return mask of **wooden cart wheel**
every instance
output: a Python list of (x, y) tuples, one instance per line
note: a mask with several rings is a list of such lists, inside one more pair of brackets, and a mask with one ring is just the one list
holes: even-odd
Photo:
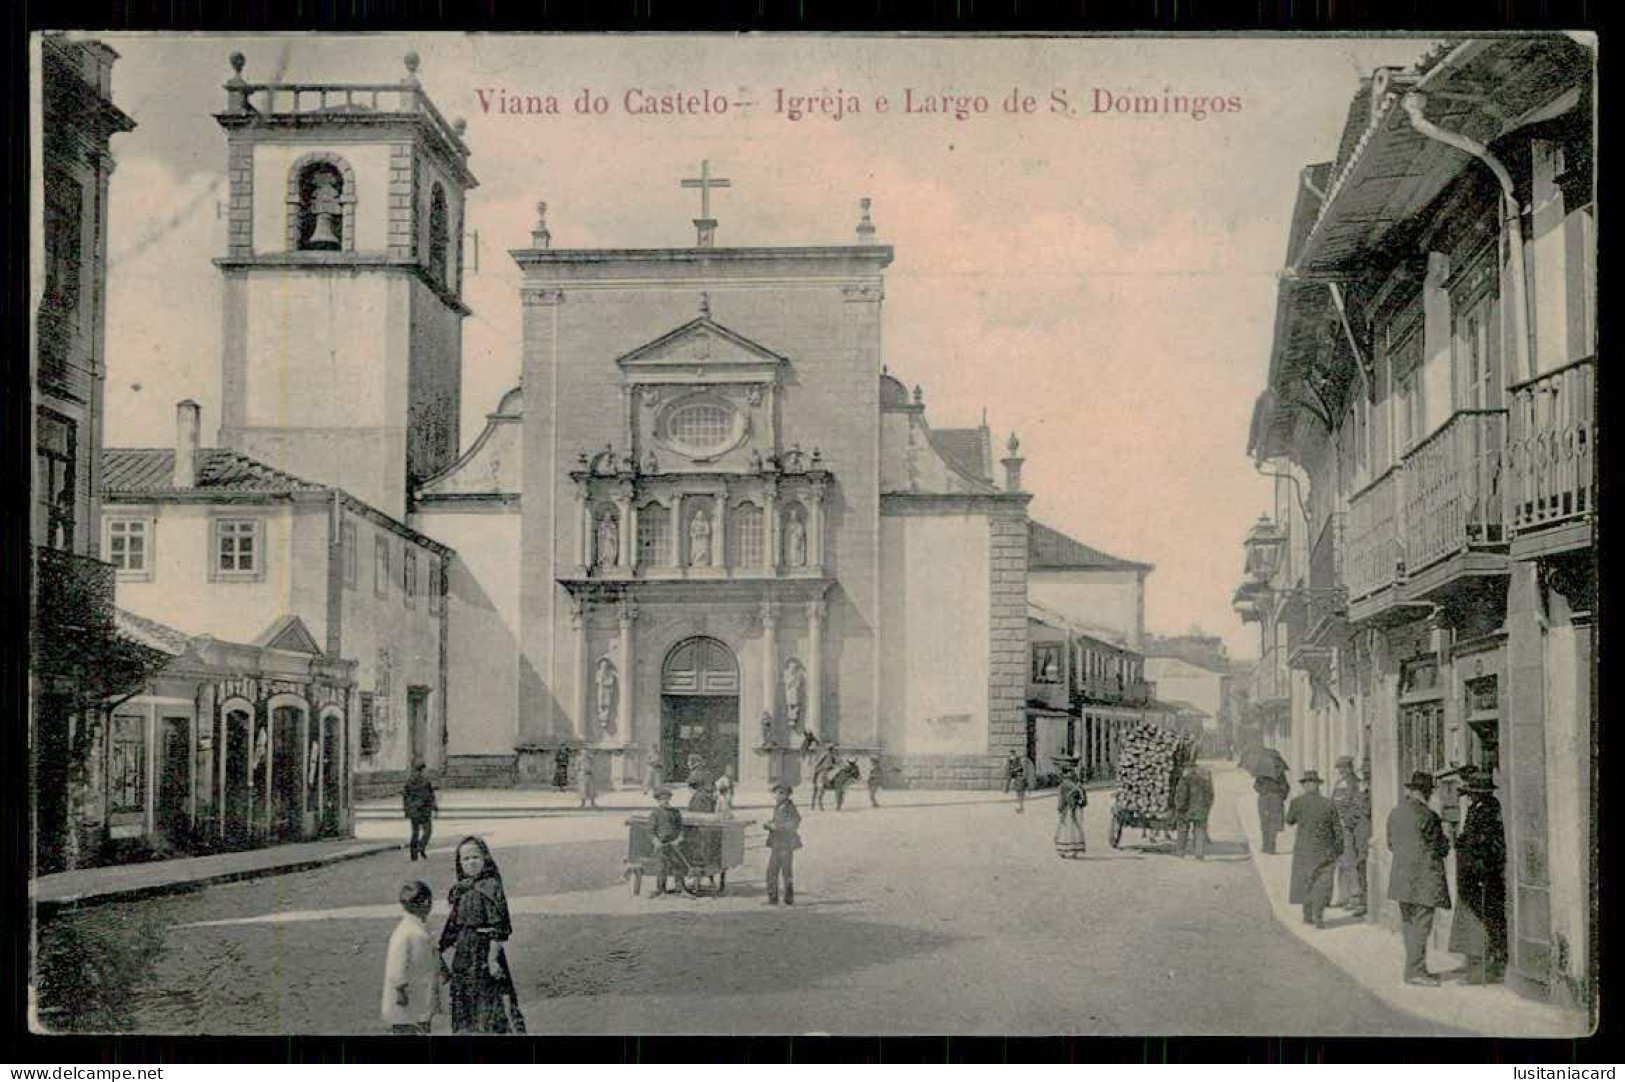
[(1120, 847), (1123, 830), (1123, 821), (1119, 813), (1114, 810), (1109, 833), (1109, 840), (1111, 847), (1115, 849)]

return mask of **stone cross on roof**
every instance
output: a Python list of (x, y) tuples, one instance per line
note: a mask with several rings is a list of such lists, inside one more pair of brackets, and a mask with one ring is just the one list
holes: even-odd
[(717, 223), (711, 216), (710, 193), (712, 188), (725, 188), (731, 186), (731, 180), (722, 178), (713, 177), (710, 172), (710, 164), (708, 160), (702, 160), (701, 177), (680, 179), (681, 188), (699, 188), (701, 193), (701, 218), (692, 220), (697, 230), (697, 247), (713, 247), (715, 230)]

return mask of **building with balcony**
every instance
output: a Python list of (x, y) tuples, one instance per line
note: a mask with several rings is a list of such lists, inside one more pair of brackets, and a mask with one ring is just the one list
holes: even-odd
[[(1294, 768), (1319, 767), (1341, 753), (1369, 759), (1378, 824), (1398, 800), (1404, 780), (1418, 769), (1443, 781), (1437, 797), (1448, 823), (1458, 812), (1453, 772), (1468, 763), (1493, 773), (1507, 822), (1510, 980), (1533, 995), (1587, 1002), (1593, 975), (1591, 614), (1594, 605), (1595, 197), (1592, 185), (1592, 53), (1570, 37), (1466, 40), (1433, 53), (1410, 70), (1381, 69), (1368, 79), (1351, 105), (1336, 160), (1303, 170), (1279, 295), (1267, 386), (1254, 412), (1249, 451), (1292, 483), (1278, 482), (1277, 515), (1267, 532), (1249, 540), (1246, 578), (1236, 597), (1244, 616), (1276, 624), (1273, 645), (1304, 692), (1290, 697)], [(1372, 844), (1372, 897), (1383, 897), (1390, 858), (1379, 828)], [(1390, 905), (1373, 910), (1373, 920), (1395, 921)], [(1283, 517), (1281, 488), (1293, 490)]]
[(41, 236), (36, 239), (34, 272), (30, 277), (35, 323), (30, 363), (34, 454), (30, 528), (32, 583), (29, 750), (34, 801), (35, 872), (42, 873), (96, 861), (105, 841), (105, 815), (99, 797), (106, 747), (106, 701), (136, 685), (159, 656), (119, 634), (114, 621), (114, 571), (98, 557), (101, 536), (99, 487), (105, 372), (105, 299), (109, 188), (113, 168), (111, 138), (136, 126), (112, 101), (112, 70), (118, 54), (99, 42), (51, 34), (39, 37)]

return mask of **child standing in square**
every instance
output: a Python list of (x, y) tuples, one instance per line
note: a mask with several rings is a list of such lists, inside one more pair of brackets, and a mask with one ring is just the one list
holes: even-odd
[(433, 1015), (440, 1009), (440, 961), (426, 926), (426, 920), (433, 907), (433, 894), (425, 882), (413, 880), (401, 886), (399, 899), (404, 915), (391, 936), (388, 948), (381, 1003), (382, 1018), (396, 1035), (426, 1035), (430, 1033)]

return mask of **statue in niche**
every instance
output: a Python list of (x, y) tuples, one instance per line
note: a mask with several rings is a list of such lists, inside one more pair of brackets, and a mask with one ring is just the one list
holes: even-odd
[(613, 566), (619, 562), (619, 544), (618, 527), (614, 513), (607, 512), (600, 517), (597, 532), (597, 541), (596, 562), (598, 566)]
[(799, 730), (801, 725), (802, 701), (802, 694), (804, 679), (804, 671), (800, 662), (792, 657), (785, 664), (782, 676), (785, 712), (792, 728)]
[(807, 562), (807, 543), (806, 530), (800, 515), (792, 513), (788, 518), (786, 526), (786, 563), (792, 567), (805, 567)]
[(594, 679), (596, 690), (596, 713), (599, 724), (607, 731), (613, 731), (618, 689), (618, 678), (613, 664), (606, 656), (598, 660)]
[(709, 566), (711, 562), (711, 528), (707, 512), (702, 509), (696, 511), (690, 523), (689, 533), (690, 537), (690, 565), (698, 567)]

